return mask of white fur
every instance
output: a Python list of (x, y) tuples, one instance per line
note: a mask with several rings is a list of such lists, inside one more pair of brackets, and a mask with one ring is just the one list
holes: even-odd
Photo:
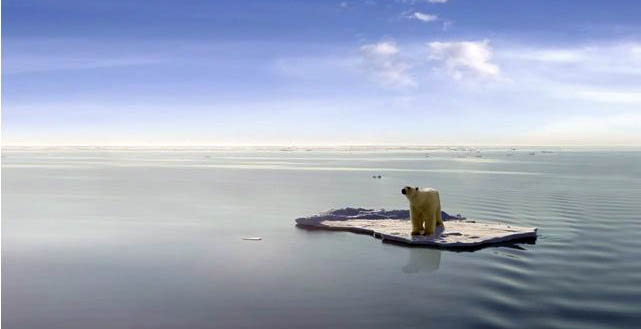
[(441, 208), (439, 192), (435, 189), (431, 188), (423, 188), (418, 190), (414, 187), (405, 187), (403, 190), (410, 204), (410, 213), (412, 225), (412, 230), (411, 234), (416, 235), (420, 234), (427, 235), (432, 235), (435, 231), (436, 225), (444, 226), (441, 216)]

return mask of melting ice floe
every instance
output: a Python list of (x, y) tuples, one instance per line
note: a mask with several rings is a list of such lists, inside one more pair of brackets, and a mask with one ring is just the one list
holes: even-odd
[(452, 216), (442, 211), (442, 217), (445, 222), (445, 229), (437, 227), (436, 233), (430, 236), (410, 236), (411, 227), (408, 210), (379, 210), (359, 208), (345, 208), (332, 210), (309, 217), (295, 219), (297, 226), (303, 227), (371, 234), (375, 237), (403, 244), (429, 246), (444, 248), (476, 248), (484, 246), (518, 240), (535, 240), (537, 233), (537, 229), (533, 227), (522, 227), (495, 222), (486, 222), (467, 219), (460, 215)]

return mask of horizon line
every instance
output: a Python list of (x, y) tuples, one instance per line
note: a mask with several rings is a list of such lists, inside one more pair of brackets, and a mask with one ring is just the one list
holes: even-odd
[(1, 144), (2, 148), (8, 147), (12, 148), (17, 147), (115, 147), (139, 147), (143, 148), (166, 147), (183, 147), (204, 148), (208, 147), (227, 148), (247, 147), (274, 148), (312, 148), (331, 147), (335, 148), (348, 147), (369, 147), (392, 148), (406, 148), (451, 147), (641, 147), (641, 144), (517, 144), (477, 144), (454, 143), (452, 144)]

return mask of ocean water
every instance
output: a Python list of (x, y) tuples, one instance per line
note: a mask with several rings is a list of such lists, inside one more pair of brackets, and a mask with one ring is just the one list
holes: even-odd
[[(2, 325), (6, 328), (319, 328), (349, 327), (388, 328), (638, 328), (641, 323), (641, 154), (640, 150), (538, 149), (427, 150), (405, 149), (309, 150), (293, 149), (27, 149), (3, 149), (2, 157)], [(330, 209), (351, 206), (393, 209), (408, 207), (399, 189), (406, 184), (439, 188), (444, 211), (470, 218), (539, 227), (537, 243), (487, 248), (472, 252), (456, 252), (422, 248), (407, 248), (353, 233), (310, 231), (294, 227), (294, 219)], [(262, 236), (262, 241), (242, 241), (247, 236)]]

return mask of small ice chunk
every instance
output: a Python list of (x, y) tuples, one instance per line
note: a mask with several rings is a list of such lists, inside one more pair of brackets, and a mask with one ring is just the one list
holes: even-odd
[(255, 241), (259, 241), (263, 239), (260, 237), (243, 237), (240, 239), (244, 240)]

